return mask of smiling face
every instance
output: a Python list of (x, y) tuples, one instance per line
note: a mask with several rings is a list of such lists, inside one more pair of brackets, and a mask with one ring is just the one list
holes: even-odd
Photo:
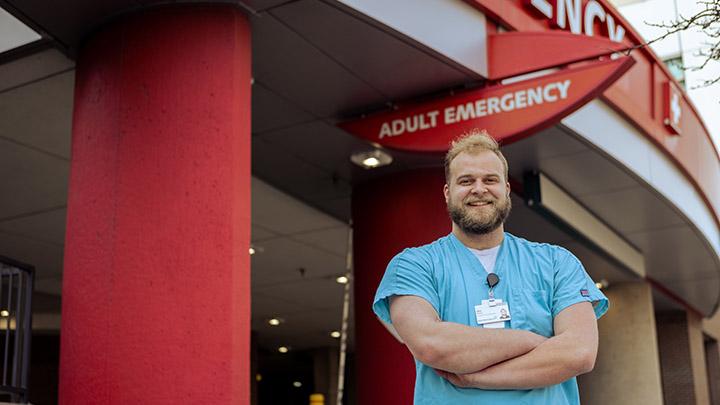
[(454, 224), (467, 234), (478, 235), (488, 234), (500, 228), (508, 216), (511, 210), (511, 203), (509, 195), (510, 187), (505, 176), (504, 166), (500, 159), (493, 151), (482, 150), (475, 153), (469, 152), (461, 152), (450, 163), (447, 183), (444, 187), (444, 191), (448, 212)]

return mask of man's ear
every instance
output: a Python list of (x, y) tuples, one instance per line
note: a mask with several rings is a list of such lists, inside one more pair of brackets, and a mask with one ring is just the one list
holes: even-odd
[(510, 196), (511, 191), (511, 187), (509, 182), (506, 182), (507, 194), (508, 199)]
[(447, 184), (445, 184), (443, 188), (443, 191), (445, 199), (446, 204), (448, 203), (449, 199), (449, 188)]

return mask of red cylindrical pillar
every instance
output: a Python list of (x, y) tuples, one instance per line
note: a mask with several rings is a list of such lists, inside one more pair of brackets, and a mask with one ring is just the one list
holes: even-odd
[(250, 310), (249, 280), (250, 192), (250, 30), (247, 18), (234, 7), (205, 5), (155, 9), (131, 15), (93, 35), (82, 50), (77, 65), (72, 154), (64, 267), (59, 404), (187, 404), (202, 403), (245, 404), (249, 402), (249, 362)]
[(444, 175), (442, 169), (412, 171), (386, 177), (357, 186), (353, 191), (352, 209), (354, 233), (353, 240), (356, 347), (358, 395), (360, 405), (412, 404), (415, 375), (415, 369), (412, 357), (406, 348), (391, 336), (376, 317), (371, 308), (375, 292), (390, 259), (405, 248), (427, 244), (451, 231), (451, 223), (447, 214), (443, 195)]

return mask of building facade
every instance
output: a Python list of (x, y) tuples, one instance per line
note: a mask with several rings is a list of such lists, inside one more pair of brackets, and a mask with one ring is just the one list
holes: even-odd
[[(345, 302), (351, 303), (349, 331), (341, 338), (350, 348), (345, 403), (410, 403), (415, 370), (409, 352), (386, 331), (371, 312), (370, 302), (388, 260), (403, 248), (431, 241), (451, 230), (442, 195), (442, 155), (450, 139), (471, 128), (485, 128), (500, 141), (509, 162), (514, 208), (506, 228), (521, 237), (563, 245), (577, 255), (613, 303), (600, 322), (600, 348), (595, 371), (579, 378), (582, 403), (717, 403), (720, 374), (718, 303), (720, 299), (720, 156), (704, 121), (682, 84), (609, 0), (277, 1), (60, 3), (51, 10), (45, 1), (0, 2), (7, 12), (40, 38), (0, 54), (0, 136), (5, 197), (0, 204), (0, 253), (37, 268), (36, 331), (59, 331), (59, 403), (288, 403), (296, 400), (292, 393), (278, 400), (285, 383), (299, 397), (321, 390), (333, 404), (338, 384), (337, 349)], [(274, 380), (262, 368), (293, 355), (312, 366), (288, 381)], [(352, 295), (348, 302), (342, 284), (350, 281)]]

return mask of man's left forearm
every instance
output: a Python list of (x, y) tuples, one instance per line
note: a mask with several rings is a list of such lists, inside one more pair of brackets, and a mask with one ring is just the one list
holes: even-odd
[(537, 347), (529, 353), (498, 364), (476, 373), (466, 376), (473, 387), (485, 389), (529, 389), (557, 384), (576, 376), (591, 371), (594, 365), (595, 353), (576, 347), (571, 340), (571, 335), (553, 337)]
[(558, 334), (542, 343), (530, 352), (497, 364), (475, 373), (459, 375), (442, 372), (437, 372), (457, 386), (487, 389), (530, 389), (558, 384), (568, 379), (592, 370), (596, 358), (598, 343), (597, 326), (591, 304), (587, 302), (573, 305), (562, 312), (555, 320), (555, 329)]

